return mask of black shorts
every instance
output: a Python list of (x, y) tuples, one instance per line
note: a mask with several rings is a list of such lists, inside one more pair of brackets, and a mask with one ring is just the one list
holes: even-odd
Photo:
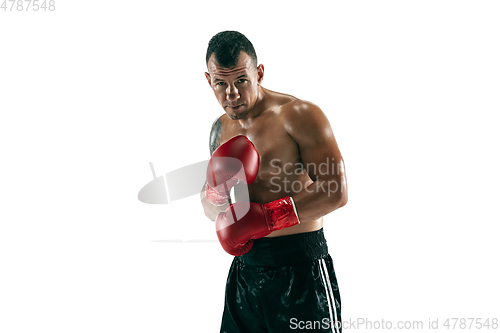
[(226, 285), (225, 304), (221, 327), (221, 332), (230, 333), (247, 332), (251, 333), (266, 332), (341, 332), (341, 300), (332, 260), (329, 254), (322, 228), (317, 231), (285, 236), (255, 240), (252, 248), (247, 254), (234, 258), (229, 273)]

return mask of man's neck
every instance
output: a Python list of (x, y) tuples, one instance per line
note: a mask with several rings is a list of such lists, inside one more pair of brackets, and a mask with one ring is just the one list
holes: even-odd
[(254, 106), (243, 119), (238, 119), (239, 122), (242, 127), (248, 127), (253, 123), (254, 119), (260, 115), (267, 108), (266, 104), (268, 98), (267, 93), (267, 89), (264, 88), (260, 86), (259, 89), (259, 94), (257, 98), (257, 100)]

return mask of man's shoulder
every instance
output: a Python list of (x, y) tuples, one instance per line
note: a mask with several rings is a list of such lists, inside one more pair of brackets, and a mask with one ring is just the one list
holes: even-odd
[(304, 113), (305, 112), (314, 112), (314, 111), (319, 109), (319, 107), (313, 103), (305, 100), (299, 99), (297, 99), (287, 104), (287, 109), (290, 109), (292, 113), (293, 112), (299, 113), (300, 112)]
[(228, 116), (224, 113), (214, 120), (210, 132), (210, 149), (211, 155), (216, 148), (223, 142), (225, 137), (227, 137), (228, 133), (232, 133), (230, 126), (234, 124)]
[(300, 99), (296, 99), (283, 105), (280, 109), (280, 117), (286, 131), (292, 138), (297, 139), (301, 137), (310, 135), (324, 130), (326, 126), (330, 126), (327, 118), (323, 111), (315, 103)]
[(322, 113), (321, 109), (315, 104), (311, 102), (296, 98), (283, 104), (280, 108), (280, 114), (285, 121), (301, 121), (306, 120), (311, 117), (315, 117), (318, 113)]
[(213, 123), (212, 127), (217, 126), (222, 126), (227, 123), (231, 120), (227, 115), (228, 114), (224, 113), (217, 117)]
[(213, 123), (210, 132), (209, 145), (210, 153), (211, 155), (220, 144), (221, 143), (222, 125), (222, 120), (223, 116), (219, 116)]
[(216, 118), (212, 124), (211, 132), (217, 131), (215, 132), (220, 132), (229, 124), (231, 120), (225, 113)]

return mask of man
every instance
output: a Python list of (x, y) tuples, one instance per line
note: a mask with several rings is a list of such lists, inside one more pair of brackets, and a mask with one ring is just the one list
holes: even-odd
[[(319, 332), (341, 332), (340, 297), (332, 260), (328, 252), (323, 232), (323, 216), (347, 204), (347, 187), (343, 160), (327, 118), (318, 106), (291, 96), (269, 90), (263, 87), (264, 65), (258, 65), (256, 53), (250, 41), (238, 31), (223, 31), (210, 39), (206, 57), (208, 71), (205, 76), (218, 101), (226, 112), (213, 123), (210, 135), (210, 151), (212, 156), (207, 173), (207, 183), (201, 194), (205, 214), (216, 223), (217, 234), (224, 250), (235, 256), (227, 279), (225, 301), (221, 332), (283, 332), (307, 329)], [(249, 202), (242, 202), (243, 186), (247, 186)], [(229, 191), (234, 186), (235, 203), (231, 203)], [(232, 165), (224, 159), (238, 162)]]

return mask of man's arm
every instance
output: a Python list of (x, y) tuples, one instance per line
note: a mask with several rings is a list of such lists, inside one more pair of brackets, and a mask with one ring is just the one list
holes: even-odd
[(300, 221), (305, 222), (318, 219), (343, 206), (347, 203), (347, 185), (344, 162), (329, 122), (326, 116), (318, 106), (308, 102), (301, 101), (295, 103), (286, 114), (285, 124), (288, 134), (297, 143), (303, 165), (313, 182), (300, 192), (292, 196)]
[[(205, 195), (205, 190), (206, 182), (200, 193), (200, 197), (201, 201), (205, 214), (210, 220), (214, 221), (219, 213), (227, 208), (228, 204), (221, 206), (216, 206), (210, 203), (207, 199)], [(221, 121), (220, 117), (214, 121), (210, 133), (209, 143), (210, 155), (212, 155), (215, 150), (219, 147), (221, 138)]]
[[(321, 110), (313, 104), (300, 101), (292, 104), (283, 112), (285, 128), (292, 139), (297, 143), (301, 160), (312, 181), (305, 189), (292, 197), (288, 196), (264, 204), (239, 202), (232, 204), (217, 216), (216, 221), (217, 235), (221, 244), (225, 251), (233, 255), (241, 255), (248, 252), (253, 245), (253, 241), (270, 234), (271, 232), (294, 226), (304, 222), (316, 220), (347, 203), (347, 187), (343, 161), (328, 120)], [(331, 166), (327, 170), (326, 165)]]
[(221, 125), (221, 116), (214, 121), (210, 133), (209, 143), (210, 155), (212, 155), (215, 150), (219, 147), (220, 143), (222, 130)]

